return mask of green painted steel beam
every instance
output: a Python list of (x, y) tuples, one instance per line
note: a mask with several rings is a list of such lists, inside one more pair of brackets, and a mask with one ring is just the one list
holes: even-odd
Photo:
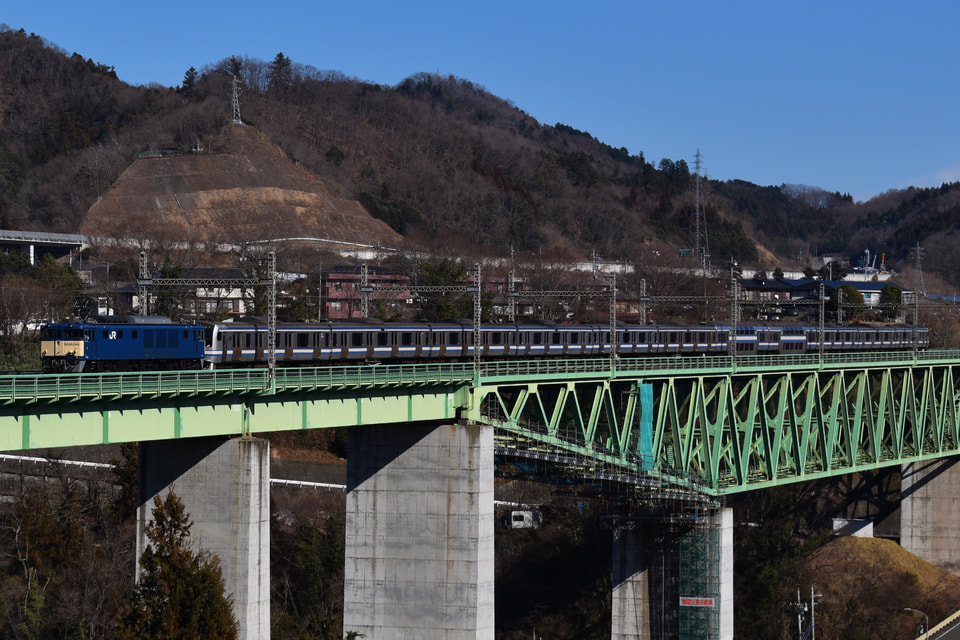
[[(486, 365), (474, 390), (470, 418), (497, 426), (503, 444), (521, 440), (526, 448), (582, 457), (582, 464), (637, 477), (672, 478), (716, 495), (960, 454), (960, 351), (831, 356), (821, 361), (816, 357), (676, 358), (621, 360), (613, 373), (607, 361), (555, 361)], [(642, 387), (653, 392), (637, 405), (636, 396)]]
[(0, 376), (0, 450), (17, 450), (222, 435), (239, 435), (289, 430), (458, 419), (470, 401), (469, 384), (475, 373), (470, 365), (407, 365), (391, 367), (349, 367), (282, 370), (271, 387), (265, 370), (245, 370), (25, 376)]

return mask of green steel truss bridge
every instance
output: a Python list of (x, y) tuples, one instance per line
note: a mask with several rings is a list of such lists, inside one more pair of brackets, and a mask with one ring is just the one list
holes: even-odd
[(859, 355), (718, 357), (548, 360), (482, 363), (478, 371), (472, 363), (279, 369), (272, 381), (266, 369), (110, 374), (0, 375), (0, 451), (220, 435), (249, 435), (278, 431), (375, 424), (467, 419), (495, 426), (498, 454), (518, 459), (538, 460), (581, 477), (642, 487), (669, 484), (711, 496), (960, 454), (960, 350)]

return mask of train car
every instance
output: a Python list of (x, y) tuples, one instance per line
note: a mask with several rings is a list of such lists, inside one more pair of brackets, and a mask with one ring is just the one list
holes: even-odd
[(41, 362), (44, 373), (75, 373), (84, 372), (199, 369), (202, 365), (204, 357), (204, 328), (200, 325), (175, 324), (167, 318), (156, 316), (123, 316), (102, 322), (51, 323), (41, 327)]
[[(392, 363), (471, 359), (477, 349), (482, 359), (603, 357), (611, 352), (611, 334), (609, 325), (582, 324), (560, 325), (549, 323), (483, 324), (476, 335), (471, 320), (456, 320), (440, 323), (388, 323), (372, 320), (343, 322), (283, 323), (276, 328), (276, 363), (285, 366), (381, 362)], [(63, 372), (197, 368), (202, 363), (211, 368), (264, 365), (267, 359), (268, 328), (265, 322), (254, 320), (214, 323), (204, 329), (199, 325), (178, 325), (165, 318), (129, 316), (92, 322), (57, 323), (43, 326), (41, 343), (44, 372)], [(774, 323), (738, 325), (734, 339), (738, 355), (789, 354), (891, 350), (929, 347), (929, 330), (922, 328), (883, 326), (817, 327), (792, 323)], [(713, 355), (729, 354), (732, 327), (720, 325), (667, 326), (617, 324), (614, 337), (617, 351), (623, 357)]]

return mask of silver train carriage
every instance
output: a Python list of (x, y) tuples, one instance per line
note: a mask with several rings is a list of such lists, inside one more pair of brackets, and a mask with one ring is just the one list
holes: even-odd
[[(470, 320), (439, 323), (326, 322), (278, 324), (276, 339), (277, 363), (308, 365), (312, 364), (362, 362), (402, 362), (469, 359), (474, 357), (474, 331)], [(481, 358), (600, 357), (610, 353), (610, 326), (598, 324), (553, 325), (538, 323), (486, 324), (481, 326), (479, 348)], [(616, 327), (615, 343), (620, 357), (637, 357), (649, 355), (722, 355), (728, 353), (731, 327), (722, 325), (676, 326), (632, 325), (621, 324)], [(206, 330), (205, 363), (215, 368), (265, 363), (268, 346), (268, 331), (266, 323), (244, 322), (224, 322), (210, 325)], [(823, 329), (823, 352), (834, 352), (921, 349), (929, 347), (929, 334), (926, 328), (863, 325), (846, 327), (830, 326)], [(743, 355), (819, 353), (820, 349), (820, 327), (800, 324), (748, 325), (736, 327), (737, 353)]]

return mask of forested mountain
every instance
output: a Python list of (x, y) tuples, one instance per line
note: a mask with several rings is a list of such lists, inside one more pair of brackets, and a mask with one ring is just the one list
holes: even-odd
[[(400, 232), (411, 246), (442, 247), (500, 256), (510, 251), (550, 251), (586, 257), (594, 250), (606, 258), (641, 262), (651, 249), (672, 251), (693, 246), (694, 175), (685, 159), (652, 160), (598, 140), (568, 124), (541, 124), (513, 104), (464, 79), (417, 73), (393, 86), (378, 85), (292, 61), (281, 53), (272, 62), (236, 57), (185, 72), (181, 87), (132, 87), (118, 80), (110, 64), (66, 53), (39, 36), (2, 28), (0, 32), (0, 226), (11, 229), (77, 231), (87, 211), (143, 150), (190, 148), (211, 141), (232, 119), (230, 99), (234, 74), (240, 79), (240, 116), (325, 184), (338, 197), (358, 200), (370, 213)], [(960, 213), (960, 191), (951, 183), (936, 189), (895, 190), (865, 203), (854, 203), (851, 196), (799, 185), (760, 186), (741, 180), (703, 180), (703, 203), (713, 263), (724, 264), (731, 258), (768, 269), (807, 266), (811, 256), (829, 254), (855, 258), (867, 251), (886, 254), (888, 264), (897, 270), (910, 266), (915, 245), (923, 245), (924, 272), (957, 273), (960, 252), (951, 250)]]

